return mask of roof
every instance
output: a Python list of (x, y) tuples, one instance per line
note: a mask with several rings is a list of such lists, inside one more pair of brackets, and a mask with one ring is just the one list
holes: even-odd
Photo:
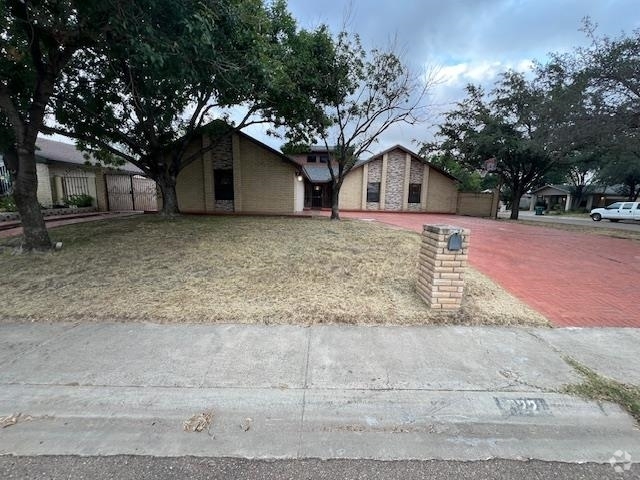
[[(620, 192), (625, 188), (621, 185), (606, 186), (593, 184), (585, 187), (583, 194), (590, 195), (599, 195), (622, 196), (624, 194)], [(573, 194), (575, 187), (570, 185), (546, 185), (530, 192), (534, 194), (546, 189), (554, 189), (568, 195), (569, 194)]]
[(358, 160), (355, 164), (353, 168), (358, 168), (381, 157), (386, 154), (395, 150), (400, 150), (411, 156), (415, 159), (424, 164), (428, 165), (430, 168), (455, 181), (458, 181), (458, 179), (452, 175), (441, 168), (434, 165), (416, 153), (401, 145), (397, 144), (381, 152), (376, 154), (370, 158), (366, 160)]
[(571, 189), (572, 187), (568, 185), (546, 185), (544, 186), (539, 188), (532, 191), (531, 193), (536, 193), (546, 189), (554, 189), (561, 192), (565, 194), (571, 194)]
[[(51, 140), (39, 137), (36, 142), (37, 149), (35, 153), (37, 159), (46, 163), (57, 162), (83, 166), (100, 164), (99, 162), (89, 154), (89, 159), (85, 158), (86, 154), (79, 150), (72, 144), (64, 142)], [(143, 174), (142, 170), (126, 161), (123, 165), (113, 166), (106, 165), (105, 168), (111, 168), (137, 174)]]
[[(328, 164), (322, 164), (320, 165), (303, 165), (302, 168), (303, 172), (307, 178), (311, 183), (327, 183), (331, 180), (331, 176), (329, 170)], [(338, 174), (338, 170), (335, 165), (332, 168), (336, 177)]]

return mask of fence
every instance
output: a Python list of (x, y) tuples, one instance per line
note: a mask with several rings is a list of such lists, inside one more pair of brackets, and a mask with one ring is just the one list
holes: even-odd
[(105, 175), (109, 210), (114, 211), (140, 210), (147, 211), (156, 211), (158, 207), (157, 203), (156, 184), (153, 180), (139, 176), (115, 175)]
[(10, 175), (8, 169), (4, 166), (0, 165), (0, 195), (3, 195), (11, 193), (11, 188), (12, 184)]
[(457, 215), (462, 215), (478, 217), (491, 217), (495, 215), (498, 202), (497, 193), (463, 193), (461, 191), (458, 195), (457, 210)]
[(63, 177), (63, 193), (65, 200), (72, 196), (79, 195), (90, 195), (91, 191), (90, 193), (88, 178), (84, 177)]

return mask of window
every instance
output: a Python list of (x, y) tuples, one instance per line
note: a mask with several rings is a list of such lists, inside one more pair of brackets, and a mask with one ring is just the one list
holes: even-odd
[(624, 203), (622, 207), (623, 210), (628, 210), (632, 209), (632, 205), (634, 204), (630, 203)]
[(408, 199), (408, 203), (420, 203), (421, 199), (421, 184), (415, 183), (410, 183), (409, 186)]
[(214, 169), (214, 178), (215, 200), (234, 200), (233, 170), (229, 169)]
[(319, 159), (320, 163), (328, 163), (329, 159), (329, 156), (327, 155), (320, 155)]
[(307, 163), (316, 163), (316, 156), (314, 155), (308, 155), (307, 158)]
[(367, 202), (375, 203), (380, 201), (380, 182), (369, 182), (367, 186)]
[(620, 202), (616, 202), (606, 207), (607, 210), (616, 210), (620, 208), (621, 207), (621, 203)]

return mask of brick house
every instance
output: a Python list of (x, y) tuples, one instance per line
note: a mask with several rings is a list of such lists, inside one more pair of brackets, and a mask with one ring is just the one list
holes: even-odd
[(185, 167), (177, 177), (176, 190), (180, 212), (187, 213), (241, 212), (252, 213), (291, 214), (303, 211), (304, 191), (304, 183), (300, 166), (285, 155), (242, 132), (234, 132), (224, 137), (213, 145), (211, 136), (205, 132), (194, 139), (186, 151), (186, 158), (196, 154), (196, 159)]
[[(457, 188), (457, 181), (454, 177), (428, 162), (410, 150), (400, 145), (396, 145), (366, 160), (358, 161), (350, 173), (346, 176), (340, 192), (339, 208), (343, 210), (370, 210), (445, 213), (456, 213), (458, 195)], [(327, 163), (330, 162), (330, 154), (325, 148), (312, 147), (311, 151), (289, 156), (301, 166), (305, 178), (305, 208), (331, 208), (331, 178)]]

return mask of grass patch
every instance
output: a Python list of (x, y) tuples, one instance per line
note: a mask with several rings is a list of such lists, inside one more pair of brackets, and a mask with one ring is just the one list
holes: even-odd
[(415, 292), (416, 268), (420, 239), (418, 234), (368, 222), (344, 220), (335, 223), (325, 218), (206, 217), (184, 216), (170, 220), (148, 216), (69, 225), (51, 230), (52, 239), (65, 243), (63, 250), (46, 254), (12, 255), (10, 246), (19, 240), (4, 241), (5, 247), (0, 255), (0, 288), (4, 295), (0, 307), (0, 318), (42, 321), (87, 320), (177, 322), (291, 323), (302, 324), (334, 323), (371, 324), (452, 324), (547, 325), (546, 320), (474, 270), (469, 270), (463, 307), (456, 314), (434, 313), (427, 308)]
[(584, 383), (577, 385), (570, 385), (565, 388), (566, 393), (578, 395), (588, 399), (599, 401), (606, 401), (616, 403), (630, 413), (639, 424), (640, 422), (640, 388), (635, 386), (630, 386), (602, 376), (585, 366), (570, 358), (564, 359), (581, 375), (584, 377)]
[(561, 230), (586, 234), (604, 236), (614, 238), (625, 239), (640, 242), (640, 229), (636, 231), (630, 230), (601, 227), (592, 227), (585, 225), (576, 225), (560, 223), (533, 221), (535, 220), (518, 219), (516, 223), (527, 225)]

